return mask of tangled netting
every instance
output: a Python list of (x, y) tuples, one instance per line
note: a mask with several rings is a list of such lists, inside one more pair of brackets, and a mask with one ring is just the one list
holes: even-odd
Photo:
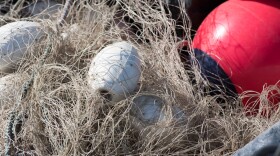
[[(180, 155), (230, 155), (279, 119), (277, 113), (271, 115), (270, 119), (265, 119), (258, 116), (251, 118), (245, 116), (240, 105), (239, 99), (232, 99), (223, 95), (210, 96), (207, 93), (211, 85), (201, 77), (199, 68), (195, 62), (185, 70), (186, 65), (181, 60), (179, 48), (184, 37), (191, 46), (191, 23), (186, 12), (185, 5), (180, 5), (179, 10), (180, 26), (170, 13), (165, 1), (157, 0), (119, 0), (109, 5), (106, 1), (99, 0), (61, 1), (56, 2), (65, 3), (65, 9), (61, 11), (52, 18), (42, 19), (35, 17), (23, 17), (17, 16), (23, 6), (18, 4), (12, 12), (0, 18), (0, 25), (21, 20), (36, 21), (42, 24), (46, 37), (30, 47), (11, 79), (12, 83), (0, 93), (0, 153), (10, 155), (142, 155), (165, 155), (169, 154)], [(125, 40), (130, 42), (138, 51), (141, 61), (142, 72), (138, 86), (135, 92), (122, 101), (114, 103), (107, 103), (103, 97), (92, 92), (87, 82), (88, 68), (93, 57), (103, 48), (112, 43)], [(141, 95), (155, 95), (163, 100), (167, 108), (178, 107), (185, 112), (186, 117), (182, 123), (164, 122), (149, 124), (142, 123), (131, 114), (132, 100)], [(190, 47), (187, 51), (192, 58), (193, 51)], [(264, 104), (267, 102), (264, 97), (260, 102)], [(2, 74), (3, 78), (12, 74)], [(182, 32), (183, 36), (177, 33)]]

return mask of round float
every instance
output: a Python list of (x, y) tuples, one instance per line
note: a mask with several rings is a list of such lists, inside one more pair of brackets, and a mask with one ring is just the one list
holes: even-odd
[[(200, 65), (202, 73), (209, 81), (215, 84), (223, 89), (223, 91), (230, 95), (236, 94), (240, 94), (246, 91), (250, 90), (258, 92), (262, 91), (264, 85), (275, 85), (280, 79), (280, 22), (280, 1), (276, 0), (265, 0), (243, 1), (231, 0), (220, 5), (209, 14), (200, 26), (194, 38), (193, 45), (196, 57)], [(246, 98), (242, 100), (245, 107), (252, 109), (253, 108), (258, 109), (258, 103), (255, 107), (256, 98)], [(279, 99), (271, 99), (276, 104)]]
[(153, 95), (141, 95), (133, 99), (133, 102), (130, 113), (136, 120), (134, 124), (140, 131), (144, 128), (148, 126), (161, 124), (164, 125), (174, 124), (178, 126), (184, 123), (186, 123), (187, 119), (187, 117), (184, 111), (180, 108), (176, 106), (171, 106), (167, 105), (165, 101), (161, 98), (157, 96)]
[(44, 34), (42, 27), (39, 23), (35, 22), (23, 21), (19, 21), (15, 22), (9, 23), (1, 27), (0, 28), (0, 72), (10, 72), (14, 70), (17, 64), (27, 52), (29, 47), (37, 42)]
[(124, 99), (128, 96), (136, 89), (139, 79), (141, 75), (141, 65), (140, 61), (139, 56), (136, 49), (129, 43), (124, 41), (122, 42), (118, 42), (107, 46), (98, 53), (93, 59), (89, 69), (88, 76), (88, 82), (93, 92), (98, 93), (104, 96), (108, 101), (117, 102)]

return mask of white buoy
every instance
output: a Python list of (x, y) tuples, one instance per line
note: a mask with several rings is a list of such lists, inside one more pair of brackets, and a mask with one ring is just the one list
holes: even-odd
[(40, 0), (35, 2), (30, 4), (31, 5), (26, 6), (25, 12), (31, 16), (37, 17), (41, 19), (47, 19), (51, 18), (51, 17), (59, 12), (62, 8), (62, 4), (59, 3), (55, 1), (51, 0)]
[(9, 108), (9, 106), (14, 105), (16, 101), (17, 98), (21, 96), (21, 92), (22, 86), (27, 77), (27, 75), (21, 74), (10, 74), (6, 76), (0, 78), (0, 110), (3, 108)]
[(141, 95), (143, 96), (136, 97), (133, 101), (132, 107), (131, 110), (131, 114), (144, 123), (149, 124), (154, 124), (160, 120), (160, 118), (163, 118), (162, 110), (163, 104), (163, 100), (160, 98), (156, 96), (150, 95)]
[(173, 106), (168, 107), (160, 97), (152, 95), (143, 95), (136, 97), (133, 101), (133, 102), (131, 110), (131, 115), (137, 119), (138, 121), (142, 122), (142, 125), (149, 126), (149, 125), (160, 124), (166, 124), (173, 123), (177, 124), (182, 123), (186, 121), (186, 116), (184, 112), (179, 107)]
[[(188, 121), (185, 111), (176, 106), (171, 106), (166, 104), (164, 100), (157, 96), (151, 95), (140, 95), (134, 99), (131, 107), (130, 114), (130, 121), (133, 128), (137, 132), (139, 132), (139, 137), (150, 142), (151, 138), (156, 141), (158, 138), (161, 142), (163, 146), (165, 144), (170, 144), (174, 138), (178, 137), (185, 130), (187, 125)], [(177, 141), (181, 140), (178, 138)]]
[(15, 65), (19, 62), (26, 52), (30, 46), (40, 39), (43, 35), (42, 27), (39, 23), (35, 22), (22, 21), (19, 21), (15, 22), (9, 23), (1, 27), (0, 28), (0, 72), (11, 72), (14, 68), (15, 70)]
[(93, 92), (98, 93), (104, 96), (108, 101), (117, 102), (123, 99), (131, 94), (135, 89), (139, 80), (141, 73), (140, 61), (139, 56), (136, 49), (132, 45), (127, 42), (118, 42), (108, 46), (103, 49), (96, 55), (92, 61), (88, 74), (88, 83), (93, 91)]

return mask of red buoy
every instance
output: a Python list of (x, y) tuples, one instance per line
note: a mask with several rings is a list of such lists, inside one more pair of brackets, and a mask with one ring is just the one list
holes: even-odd
[[(275, 85), (280, 79), (280, 0), (254, 0), (242, 1), (232, 0), (225, 2), (212, 11), (205, 19), (200, 26), (194, 38), (193, 45), (195, 49), (196, 56), (201, 66), (203, 75), (214, 83), (219, 78), (227, 79), (226, 84), (230, 83), (229, 86), (231, 91), (241, 94), (242, 92), (250, 90), (261, 92), (264, 85)], [(242, 101), (245, 106), (250, 106), (254, 101), (246, 99)], [(225, 81), (220, 83), (224, 85)]]

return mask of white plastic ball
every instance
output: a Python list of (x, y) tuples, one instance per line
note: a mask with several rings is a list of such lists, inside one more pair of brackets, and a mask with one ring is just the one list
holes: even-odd
[(141, 73), (141, 65), (140, 61), (139, 56), (136, 49), (129, 43), (124, 41), (122, 42), (118, 42), (108, 46), (103, 49), (93, 58), (88, 74), (88, 83), (94, 93), (99, 93), (105, 97), (108, 101), (117, 102), (124, 99), (132, 93), (136, 89)]
[(15, 22), (9, 23), (1, 27), (0, 28), (0, 72), (11, 72), (11, 70), (15, 69), (15, 65), (19, 62), (26, 53), (31, 45), (36, 43), (43, 35), (44, 34), (42, 28), (40, 24), (36, 22), (22, 21), (19, 21)]

